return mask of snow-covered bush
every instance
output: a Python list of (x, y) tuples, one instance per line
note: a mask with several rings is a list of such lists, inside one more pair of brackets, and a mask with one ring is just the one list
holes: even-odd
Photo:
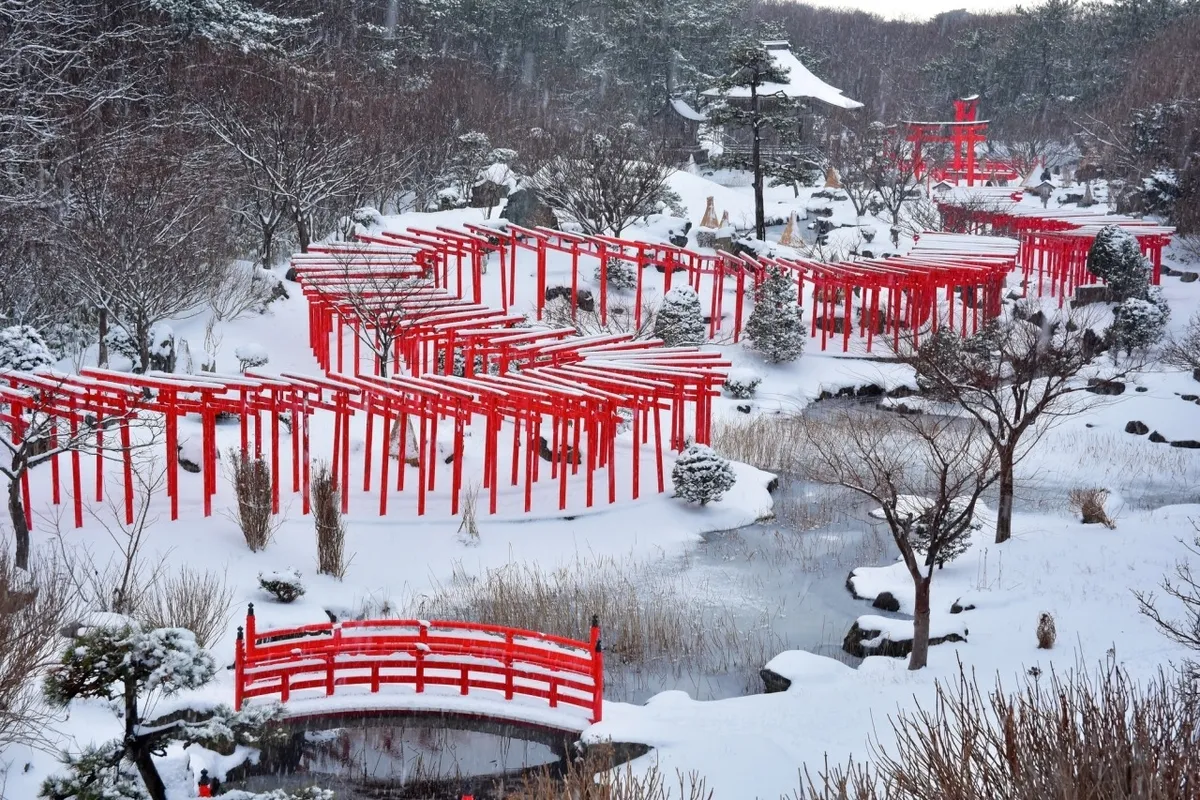
[(791, 276), (778, 267), (768, 267), (766, 277), (755, 289), (755, 304), (746, 326), (746, 334), (752, 347), (769, 361), (775, 363), (793, 361), (802, 354), (805, 342), (804, 328), (799, 307), (796, 302), (796, 291)]
[(672, 471), (672, 479), (675, 489), (675, 495), (689, 502), (695, 502), (704, 505), (711, 501), (718, 500), (734, 485), (736, 478), (729, 461), (719, 455), (708, 446), (700, 444), (690, 444), (676, 461)]
[(109, 329), (105, 337), (106, 344), (110, 352), (125, 357), (135, 364), (139, 361), (138, 345), (125, 329), (118, 325), (112, 325)]
[[(637, 285), (637, 277), (636, 268), (628, 262), (621, 259), (610, 257), (607, 261), (605, 272), (609, 289), (620, 291), (633, 291)], [(602, 278), (600, 265), (597, 265), (595, 272), (595, 278), (598, 283)]]
[(705, 325), (699, 298), (694, 289), (686, 285), (674, 287), (666, 293), (655, 317), (654, 328), (654, 335), (670, 347), (702, 344), (705, 337)]
[(1151, 268), (1149, 262), (1142, 254), (1137, 239), (1126, 230), (1109, 225), (1099, 231), (1088, 253), (1086, 265), (1090, 272), (1107, 282), (1112, 298), (1118, 302), (1131, 298), (1145, 299), (1151, 281)]
[(235, 348), (235, 356), (239, 363), (239, 371), (243, 373), (248, 369), (266, 365), (269, 361), (268, 353), (264, 347), (256, 343), (246, 343)]
[(27, 371), (53, 364), (55, 360), (40, 333), (32, 327), (25, 324), (0, 328), (0, 368)]
[(150, 369), (155, 371), (174, 372), (176, 361), (176, 351), (175, 336), (172, 328), (165, 323), (160, 322), (150, 327), (148, 344), (150, 359)]
[(306, 593), (300, 572), (295, 570), (259, 573), (258, 578), (259, 585), (262, 589), (273, 596), (280, 603), (291, 603)]
[(1142, 352), (1159, 343), (1164, 337), (1169, 316), (1169, 309), (1162, 297), (1160, 291), (1150, 292), (1148, 299), (1133, 297), (1126, 299), (1114, 309), (1114, 320), (1107, 333), (1111, 345), (1115, 351), (1130, 355), (1136, 352)]
[(745, 369), (736, 369), (730, 371), (723, 383), (723, 389), (734, 399), (748, 399), (753, 397), (762, 379), (758, 374), (751, 370)]
[(263, 793), (251, 793), (239, 790), (224, 793), (220, 796), (226, 800), (335, 800), (337, 795), (331, 790), (318, 787), (306, 787), (299, 789), (276, 789)]

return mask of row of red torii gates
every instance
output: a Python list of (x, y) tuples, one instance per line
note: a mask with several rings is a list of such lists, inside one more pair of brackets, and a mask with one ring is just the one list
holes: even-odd
[[(200, 421), (203, 510), (209, 516), (218, 481), (217, 421), (236, 418), (242, 452), (270, 460), (275, 511), (286, 482), (308, 512), (311, 464), (309, 421), (316, 412), (333, 415), (332, 473), (341, 488), (351, 486), (351, 417), (365, 416), (361, 489), (379, 492), (379, 514), (386, 514), (390, 491), (417, 490), (417, 514), (423, 514), (439, 479), (439, 423), (453, 425), (449, 510), (457, 515), (464, 483), (462, 449), (468, 427), (483, 423), (482, 481), (489, 513), (496, 513), (502, 480), (523, 490), (523, 509), (532, 511), (534, 485), (546, 469), (558, 483), (558, 508), (567, 508), (569, 475), (584, 474), (584, 503), (617, 501), (617, 435), (630, 426), (635, 443), (653, 443), (658, 492), (665, 489), (663, 450), (709, 440), (713, 401), (728, 365), (718, 354), (694, 348), (670, 348), (629, 335), (577, 336), (575, 329), (530, 325), (515, 311), (518, 251), (536, 256), (537, 319), (545, 312), (549, 252), (569, 256), (571, 308), (576, 309), (586, 267), (600, 274), (596, 312), (602, 321), (611, 312), (605, 271), (616, 261), (633, 266), (637, 280), (632, 314), (640, 315), (643, 295), (684, 282), (707, 295), (709, 335), (726, 331), (726, 289), (733, 289), (732, 340), (739, 340), (749, 310), (746, 299), (772, 266), (790, 275), (822, 349), (840, 337), (845, 351), (854, 335), (870, 346), (878, 335), (918, 337), (920, 328), (948, 324), (968, 333), (999, 312), (1004, 275), (1013, 268), (1015, 249), (932, 233), (907, 257), (838, 263), (691, 251), (681, 247), (506, 226), (366, 235), (354, 242), (315, 246), (293, 258), (293, 269), (309, 304), (311, 345), (324, 374), (138, 375), (86, 368), (80, 375), (6, 373), (3, 397), (15, 441), (36, 434), (50, 451), (54, 503), (62, 502), (60, 459), (68, 459), (75, 524), (81, 526), (83, 497), (80, 448), (60, 448), (58, 437), (95, 436), (95, 499), (103, 500), (105, 460), (121, 460), (126, 517), (135, 513), (129, 427), (157, 419), (165, 429), (167, 490), (173, 520), (180, 514), (179, 421), (190, 416)], [(484, 305), (482, 278), (491, 255), (499, 258), (501, 309)], [(640, 493), (643, 452), (635, 445), (628, 454), (632, 498)], [(373, 354), (374, 374), (358, 369), (363, 346)], [(104, 448), (105, 436), (118, 437), (125, 447)], [(29, 475), (21, 479), (28, 514)], [(351, 491), (341, 491), (343, 509), (348, 511)], [(345, 353), (346, 333), (351, 333), (353, 354)], [(502, 428), (511, 429), (511, 440), (501, 445)], [(290, 430), (290, 459), (281, 432)]]
[[(820, 336), (822, 350), (839, 337), (846, 352), (853, 336), (861, 339), (870, 353), (876, 336), (887, 333), (897, 344), (904, 330), (916, 339), (922, 327), (950, 324), (972, 329), (999, 313), (1004, 279), (1016, 262), (1017, 249), (980, 245), (978, 236), (936, 248), (916, 247), (908, 256), (832, 263), (778, 256), (701, 252), (675, 246), (504, 224), (494, 227), (467, 225), (467, 232), (440, 230), (366, 236), (359, 243), (324, 245), (294, 259), (293, 266), (310, 303), (310, 341), (322, 368), (343, 371), (347, 357), (357, 364), (364, 343), (380, 361), (379, 341), (392, 340), (388, 371), (406, 369), (414, 374), (451, 370), (453, 353), (458, 352), (469, 370), (502, 369), (518, 347), (545, 337), (573, 337), (575, 328), (522, 330), (526, 315), (517, 308), (518, 255), (524, 251), (534, 255), (534, 317), (539, 323), (546, 315), (549, 294), (558, 294), (575, 316), (586, 291), (601, 326), (615, 313), (630, 314), (634, 330), (642, 326), (646, 300), (686, 283), (699, 294), (710, 339), (740, 340), (752, 306), (748, 301), (771, 267), (792, 277), (798, 302), (808, 315), (811, 336)], [(482, 304), (479, 288), (483, 269), (492, 253), (500, 262), (500, 309)], [(401, 289), (372, 305), (381, 275), (396, 283), (425, 273), (434, 275), (433, 286)], [(606, 274), (617, 263), (632, 269), (636, 285), (615, 299)], [(453, 266), (440, 250), (433, 259), (424, 251), (443, 236), (455, 244)], [(551, 254), (562, 255), (561, 285), (552, 285)], [(344, 353), (347, 332), (355, 352)], [(367, 265), (367, 271), (346, 268), (350, 263)], [(397, 313), (379, 315), (381, 305)], [(388, 335), (388, 330), (402, 330), (403, 336)], [(464, 297), (463, 286), (476, 287)]]
[(1117, 226), (1135, 237), (1144, 255), (1152, 266), (1152, 284), (1160, 284), (1163, 252), (1174, 234), (1174, 228), (1130, 216), (1100, 212), (1085, 208), (1052, 209), (1020, 204), (1024, 193), (1007, 189), (975, 188), (968, 191), (957, 190), (948, 194), (938, 202), (945, 230), (963, 233), (1013, 237), (1020, 241), (1018, 263), (1022, 270), (1026, 293), (1033, 288), (1039, 297), (1046, 293), (1057, 298), (1060, 308), (1079, 286), (1096, 283), (1099, 279), (1086, 270), (1087, 255), (1099, 231), (1106, 226)]

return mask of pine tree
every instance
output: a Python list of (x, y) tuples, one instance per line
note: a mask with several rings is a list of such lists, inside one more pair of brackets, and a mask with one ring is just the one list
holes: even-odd
[[(270, 735), (268, 726), (281, 712), (280, 706), (254, 707), (236, 712), (224, 706), (195, 712), (191, 717), (165, 722), (144, 720), (143, 715), (159, 697), (167, 697), (205, 685), (215, 676), (217, 665), (211, 654), (199, 647), (192, 632), (179, 628), (143, 629), (133, 620), (117, 618), (102, 625), (83, 628), (65, 648), (58, 663), (50, 669), (42, 689), (48, 702), (64, 708), (79, 699), (108, 700), (124, 718), (124, 738), (64, 760), (69, 774), (52, 778), (43, 785), (42, 796), (51, 800), (166, 800), (166, 788), (152, 757), (172, 741), (203, 744), (214, 749), (227, 749), (237, 744), (259, 747)], [(139, 787), (133, 774), (122, 766), (132, 763), (145, 788)]]
[[(767, 131), (774, 131), (783, 146), (792, 145), (799, 150), (797, 141), (799, 101), (780, 95), (763, 96), (760, 91), (765, 84), (775, 83), (786, 84), (789, 80), (787, 72), (779, 66), (761, 40), (748, 36), (737, 41), (731, 49), (728, 58), (730, 71), (718, 81), (716, 89), (725, 96), (735, 89), (744, 88), (749, 90), (749, 101), (730, 101), (727, 97), (709, 113), (711, 124), (750, 130), (752, 140), (749, 161), (722, 159), (722, 166), (747, 168), (752, 172), (755, 203), (755, 235), (760, 240), (765, 240), (764, 176), (771, 171), (762, 154), (762, 138)], [(762, 103), (769, 99), (769, 108)]]
[(1151, 277), (1150, 265), (1141, 252), (1137, 239), (1129, 232), (1116, 226), (1105, 226), (1098, 233), (1087, 255), (1087, 267), (1094, 275), (1106, 281), (1113, 299), (1118, 302), (1133, 298), (1147, 300)]
[(689, 285), (675, 287), (666, 293), (655, 317), (654, 328), (654, 335), (670, 347), (699, 345), (705, 341), (705, 329), (700, 301), (696, 292)]
[(1116, 351), (1131, 355), (1136, 352), (1144, 351), (1163, 340), (1169, 316), (1169, 308), (1158, 290), (1149, 293), (1147, 299), (1132, 297), (1125, 300), (1114, 309), (1114, 321), (1108, 332), (1109, 342)]
[(736, 482), (735, 474), (728, 460), (722, 457), (706, 445), (692, 444), (678, 458), (672, 470), (672, 479), (675, 489), (675, 495), (689, 502), (695, 502), (705, 506), (709, 501), (719, 500)]
[(754, 307), (746, 326), (746, 334), (753, 348), (773, 363), (792, 361), (799, 357), (803, 351), (805, 340), (801, 311), (795, 300), (795, 287), (789, 274), (777, 267), (767, 267), (767, 277), (756, 287)]
[(39, 367), (52, 365), (55, 360), (39, 332), (33, 327), (26, 325), (16, 325), (0, 329), (0, 368), (27, 371), (31, 371)]

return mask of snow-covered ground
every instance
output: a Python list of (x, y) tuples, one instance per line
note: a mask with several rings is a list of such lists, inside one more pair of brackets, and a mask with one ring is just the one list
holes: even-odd
[[(1200, 453), (1124, 433), (1126, 421), (1139, 420), (1169, 439), (1200, 439), (1200, 406), (1180, 398), (1200, 391), (1189, 373), (1152, 372), (1139, 376), (1124, 394), (1054, 428), (1023, 467), (1012, 542), (996, 547), (986, 524), (967, 553), (938, 572), (932, 586), (936, 625), (963, 632), (967, 641), (932, 648), (929, 669), (908, 673), (905, 661), (870, 657), (855, 669), (831, 658), (793, 651), (781, 654), (771, 667), (793, 681), (787, 693), (701, 701), (678, 690), (657, 695), (644, 705), (607, 702), (604, 721), (586, 732), (586, 738), (641, 742), (656, 748), (636, 765), (701, 772), (717, 798), (776, 798), (797, 788), (800, 770), (865, 754), (872, 734), (888, 744), (887, 716), (932, 698), (935, 680), (956, 676), (960, 662), (987, 683), (996, 675), (1010, 685), (1031, 666), (1065, 668), (1113, 659), (1139, 678), (1185, 655), (1138, 614), (1133, 589), (1152, 589), (1183, 552), (1176, 539), (1192, 532)], [(282, 525), (265, 551), (249, 553), (235, 524), (222, 512), (206, 519), (200, 516), (201, 475), (181, 475), (181, 521), (168, 522), (164, 497), (157, 499), (143, 557), (170, 570), (184, 564), (223, 573), (235, 592), (235, 623), (213, 647), (221, 664), (232, 663), (234, 632), (247, 601), (256, 603), (259, 628), (324, 621), (324, 610), (399, 605), (446, 582), (456, 570), (470, 575), (510, 563), (534, 563), (548, 570), (583, 556), (641, 560), (694, 555), (702, 534), (746, 526), (770, 512), (769, 474), (738, 464), (738, 483), (725, 499), (702, 508), (684, 506), (668, 495), (650, 494), (610, 507), (530, 518), (512, 514), (480, 519), (478, 540), (461, 537), (445, 503), (432, 502), (430, 516), (417, 519), (398, 503), (390, 516), (380, 519), (366, 494), (352, 495), (347, 551), (354, 555), (345, 581), (315, 575), (316, 546), (310, 519), (299, 515), (298, 497), (285, 493)], [(736, 366), (763, 376), (751, 414), (799, 410), (826, 392), (873, 383), (886, 390), (913, 383), (908, 369), (850, 352), (820, 351), (813, 341), (796, 363), (770, 367), (740, 345), (715, 343)], [(305, 301), (294, 289), (265, 314), (218, 324), (217, 371), (236, 372), (238, 355), (269, 356), (265, 371), (318, 371), (308, 345)], [(829, 205), (834, 223), (855, 226), (834, 231), (830, 247), (846, 251), (863, 244), (849, 202), (811, 197), (817, 189), (768, 189), (768, 216), (813, 220), (807, 209)], [(708, 197), (740, 227), (753, 216), (749, 187), (719, 185), (696, 174), (680, 173), (672, 179), (694, 225), (700, 221)], [(55, 748), (72, 750), (118, 735), (117, 720), (102, 703), (78, 703), (47, 732)], [(10, 746), (2, 758), (8, 769), (0, 794), (13, 800), (35, 797), (41, 781), (57, 767), (52, 753)], [(1083, 484), (1111, 488), (1116, 530), (1080, 525), (1066, 509), (1066, 490)], [(911, 584), (898, 566), (867, 563), (856, 574), (856, 589), (866, 597), (886, 589), (911, 609)], [(303, 572), (308, 594), (289, 606), (272, 603), (257, 587), (257, 574), (291, 568)], [(67, 548), (86, 547), (103, 563), (115, 549), (96, 519), (75, 531), (65, 518), (57, 534)], [(484, 219), (479, 209), (386, 217), (386, 228), (451, 226)], [(1165, 277), (1164, 290), (1172, 308), (1171, 328), (1179, 330), (1200, 303), (1200, 286)], [(47, 547), (54, 529), (43, 476), (34, 475), (35, 545)], [(192, 795), (185, 757), (175, 750), (163, 763), (173, 799)], [(205, 348), (206, 314), (171, 324), (198, 360)], [(874, 254), (906, 251), (913, 242), (903, 235), (893, 248), (885, 220), (871, 219)], [(1058, 644), (1053, 651), (1038, 651), (1033, 631), (1043, 610), (1057, 619)], [(198, 700), (232, 702), (232, 672), (223, 671)], [(518, 305), (522, 312), (533, 308), (531, 268), (522, 261)], [(722, 397), (715, 406), (718, 419), (745, 420), (737, 400)], [(233, 494), (223, 476), (214, 507), (228, 510)], [(626, 231), (629, 238), (664, 238), (660, 226)], [(485, 303), (500, 297), (494, 273), (485, 277)], [(313, 429), (315, 454), (325, 448), (332, 432)], [(237, 442), (237, 427), (220, 428), (224, 449)], [(976, 608), (950, 616), (954, 601)]]

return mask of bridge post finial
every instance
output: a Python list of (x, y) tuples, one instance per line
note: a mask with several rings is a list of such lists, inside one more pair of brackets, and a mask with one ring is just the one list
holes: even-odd
[(252, 618), (255, 614), (254, 609), (254, 603), (250, 602), (247, 607), (247, 616)]

